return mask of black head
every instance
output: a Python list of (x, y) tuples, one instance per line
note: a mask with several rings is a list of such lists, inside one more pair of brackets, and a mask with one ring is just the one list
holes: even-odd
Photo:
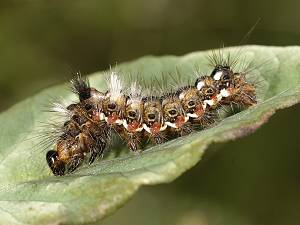
[(59, 160), (58, 155), (56, 151), (50, 150), (52, 151), (48, 151), (46, 155), (46, 160), (48, 165), (52, 171), (55, 176), (63, 176), (65, 173), (65, 163), (63, 161)]

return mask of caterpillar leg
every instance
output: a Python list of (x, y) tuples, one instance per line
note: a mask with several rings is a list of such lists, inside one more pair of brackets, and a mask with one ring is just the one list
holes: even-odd
[(138, 141), (132, 140), (128, 142), (128, 147), (129, 147), (131, 151), (137, 152), (139, 148), (139, 146), (137, 142)]
[(105, 142), (101, 142), (99, 143), (98, 143), (96, 147), (95, 147), (91, 150), (91, 154), (89, 160), (89, 164), (90, 166), (99, 155), (100, 157), (103, 156), (105, 148), (106, 148), (106, 144)]
[(79, 165), (83, 162), (84, 156), (83, 154), (76, 154), (78, 155), (74, 155), (70, 160), (67, 165), (68, 171), (70, 173), (77, 169)]
[(165, 140), (163, 136), (159, 134), (158, 135), (154, 135), (152, 138), (152, 142), (154, 142), (156, 144), (161, 144), (165, 142)]
[(130, 150), (135, 152), (140, 151), (141, 147), (141, 137), (138, 133), (137, 135), (129, 135), (128, 144), (128, 148), (129, 146)]
[(180, 136), (184, 136), (189, 134), (193, 132), (193, 128), (191, 123), (188, 122), (182, 126), (179, 133)]

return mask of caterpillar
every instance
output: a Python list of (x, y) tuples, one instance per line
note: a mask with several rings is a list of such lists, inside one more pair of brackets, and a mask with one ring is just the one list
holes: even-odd
[(108, 90), (103, 92), (91, 87), (89, 81), (78, 74), (71, 81), (73, 91), (78, 97), (78, 102), (65, 107), (56, 104), (52, 111), (64, 114), (66, 120), (59, 128), (59, 134), (55, 140), (54, 149), (47, 152), (46, 157), (47, 164), (55, 176), (62, 176), (75, 170), (81, 165), (85, 157), (89, 154), (89, 164), (92, 164), (97, 157), (102, 157), (109, 145), (113, 133), (117, 134), (126, 142), (129, 149), (134, 152), (140, 152), (148, 143), (161, 144), (168, 140), (187, 135), (196, 130), (201, 130), (211, 126), (215, 121), (217, 111), (222, 107), (233, 104), (246, 108), (256, 104), (256, 88), (254, 83), (247, 82), (245, 71), (235, 71), (234, 63), (221, 57), (218, 61), (212, 56), (213, 68), (210, 74), (198, 76), (193, 84), (180, 87), (174, 91), (157, 95), (152, 94), (144, 95), (145, 91), (137, 82), (133, 82), (127, 90), (120, 78), (119, 74), (112, 72), (107, 82)]

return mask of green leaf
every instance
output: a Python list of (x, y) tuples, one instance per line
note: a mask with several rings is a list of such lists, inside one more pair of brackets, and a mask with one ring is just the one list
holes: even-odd
[[(125, 149), (126, 154), (97, 161), (91, 166), (85, 164), (74, 173), (63, 177), (55, 177), (50, 173), (45, 160), (45, 150), (38, 148), (37, 140), (31, 138), (35, 133), (40, 122), (51, 120), (51, 113), (42, 112), (43, 107), (56, 98), (62, 97), (70, 102), (74, 97), (65, 84), (50, 88), (16, 105), (0, 115), (1, 128), (0, 135), (0, 224), (75, 224), (95, 222), (110, 214), (123, 204), (143, 185), (149, 185), (170, 182), (197, 163), (201, 158), (208, 145), (214, 142), (223, 142), (241, 137), (254, 131), (264, 123), (276, 110), (294, 105), (300, 101), (300, 47), (278, 47), (244, 46), (241, 54), (258, 67), (254, 69), (260, 82), (258, 96), (260, 100), (257, 105), (223, 120), (215, 126), (204, 131), (197, 132), (185, 137), (170, 141), (165, 144), (148, 148), (139, 155), (130, 153)], [(165, 76), (178, 70), (185, 80), (192, 77), (196, 66), (203, 71), (209, 71), (206, 58), (209, 52), (197, 52), (180, 57), (171, 56), (159, 57), (145, 57), (130, 63), (119, 65), (118, 69), (126, 74), (138, 74), (148, 81), (151, 76), (161, 74)], [(101, 90), (105, 90), (103, 73), (97, 73), (90, 76), (92, 85)], [(120, 151), (121, 146), (115, 146), (111, 153)], [(239, 52), (239, 48), (230, 48), (223, 51), (230, 51)]]

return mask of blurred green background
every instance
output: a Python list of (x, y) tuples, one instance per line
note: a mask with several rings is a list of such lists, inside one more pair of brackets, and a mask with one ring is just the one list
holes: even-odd
[[(265, 1), (255, 0), (251, 1), (231, 0), (224, 1), (204, 0), (148, 0), (112, 0), (108, 1), (84, 0), (37, 1), (33, 0), (0, 0), (0, 6), (0, 110), (4, 110), (18, 101), (31, 95), (46, 87), (67, 81), (71, 76), (71, 72), (80, 69), (82, 73), (86, 74), (105, 69), (112, 65), (150, 54), (155, 55), (173, 54), (180, 55), (193, 51), (217, 48), (225, 44), (226, 46), (237, 45), (254, 24), (261, 18), (260, 22), (250, 36), (246, 44), (279, 45), (300, 45), (300, 2), (295, 0), (276, 1)], [(250, 224), (263, 225), (300, 224), (300, 178), (298, 130), (300, 106), (280, 112), (266, 125), (254, 134), (241, 140), (211, 147), (202, 162), (171, 184), (142, 188), (132, 200), (115, 214), (105, 220), (103, 224), (141, 224), (216, 225)]]

